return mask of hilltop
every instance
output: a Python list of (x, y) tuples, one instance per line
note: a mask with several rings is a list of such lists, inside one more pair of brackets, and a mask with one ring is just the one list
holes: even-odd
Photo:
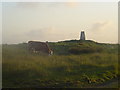
[[(48, 42), (50, 46), (51, 50), (52, 48), (54, 52), (54, 54), (50, 56), (44, 56), (37, 54), (32, 53), (32, 54), (28, 52), (27, 45), (27, 43), (16, 44), (6, 45), (2, 45), (2, 70), (3, 68), (2, 75), (2, 81), (3, 88), (10, 87), (17, 87), (21, 88), (21, 87), (25, 88), (32, 87), (32, 88), (37, 87), (37, 88), (44, 87), (51, 87), (70, 88), (74, 87), (72, 88), (78, 87), (76, 88), (89, 87), (95, 87), (96, 85), (100, 85), (110, 81), (110, 80), (118, 78), (120, 76), (118, 72), (118, 45), (116, 44), (103, 44), (88, 40), (83, 41), (79, 40), (71, 40), (67, 41), (53, 42)], [(117, 87), (116, 83), (114, 85), (110, 87)]]
[[(110, 53), (118, 53), (118, 44), (112, 44), (104, 43), (100, 43), (90, 40), (64, 40), (66, 41), (52, 42), (48, 42), (49, 45), (52, 50), (53, 50), (55, 56), (56, 55), (66, 55), (77, 54), (75, 55), (82, 54), (97, 53), (105, 53), (103, 52)], [(10, 46), (14, 48), (22, 48), (27, 52), (28, 50), (27, 45), (28, 47), (27, 43), (21, 43), (17, 44), (13, 44), (7, 45), (8, 44), (3, 44), (3, 48), (8, 46), (8, 47)]]
[[(50, 47), (53, 51), (55, 55), (63, 55), (78, 54), (76, 55), (80, 54), (99, 53), (107, 52), (108, 53), (117, 53), (118, 51), (118, 44), (112, 44), (104, 43), (100, 43), (90, 40), (64, 40), (66, 41), (52, 42), (48, 42), (48, 43)], [(27, 47), (27, 43), (21, 43), (17, 44), (9, 44), (11, 45), (4, 44), (3, 47), (8, 46), (14, 47), (14, 48), (16, 47), (23, 48), (27, 51), (28, 51)]]
[(54, 43), (55, 42), (49, 42), (49, 44), (51, 48), (55, 53), (56, 54), (60, 54), (58, 55), (63, 54), (61, 55), (66, 54), (64, 55), (71, 54), (79, 54), (90, 53), (94, 53), (98, 52), (96, 53), (109, 52), (110, 54), (111, 51), (115, 53), (116, 52), (118, 48), (118, 44), (114, 44), (100, 43), (90, 40), (68, 40), (66, 41), (62, 41)]

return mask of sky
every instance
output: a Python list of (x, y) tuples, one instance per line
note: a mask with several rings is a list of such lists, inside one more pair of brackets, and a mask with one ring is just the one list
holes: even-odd
[(79, 40), (80, 38), (80, 33), (81, 31), (85, 31), (86, 39), (89, 40), (93, 40), (97, 42), (106, 43), (118, 43), (118, 9), (117, 4), (119, 3), (113, 2), (3, 2), (2, 5), (2, 43), (5, 44), (11, 44), (18, 43), (27, 42), (31, 40), (38, 41), (47, 42), (45, 41), (54, 42), (68, 40)]

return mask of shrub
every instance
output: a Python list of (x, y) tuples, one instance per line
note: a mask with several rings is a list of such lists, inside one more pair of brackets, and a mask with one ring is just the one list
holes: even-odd
[(70, 48), (68, 51), (73, 54), (78, 54), (85, 53), (89, 53), (100, 52), (104, 50), (102, 48), (98, 48), (88, 47), (81, 47), (83, 48), (77, 47), (72, 47), (74, 48)]

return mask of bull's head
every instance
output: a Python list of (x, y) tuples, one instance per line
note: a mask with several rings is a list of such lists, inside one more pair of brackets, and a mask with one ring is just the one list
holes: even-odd
[(53, 51), (51, 49), (49, 52), (49, 55), (53, 55)]

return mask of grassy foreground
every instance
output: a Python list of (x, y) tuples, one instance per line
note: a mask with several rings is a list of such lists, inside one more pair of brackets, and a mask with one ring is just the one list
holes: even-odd
[[(105, 51), (100, 53), (96, 52), (92, 53), (75, 54), (61, 55), (57, 54), (50, 56), (41, 56), (36, 54), (32, 54), (28, 53), (27, 49), (25, 49), (26, 47), (26, 45), (20, 44), (16, 45), (3, 45), (3, 54), (2, 59), (3, 59), (2, 63), (3, 69), (2, 75), (3, 79), (3, 87), (38, 87), (36, 88), (43, 87), (70, 87), (68, 88), (76, 87), (80, 88), (87, 87), (93, 87), (97, 85), (118, 77), (118, 54), (114, 52), (116, 50), (113, 50), (113, 54), (112, 52), (105, 52)], [(54, 49), (58, 50), (57, 48)]]

